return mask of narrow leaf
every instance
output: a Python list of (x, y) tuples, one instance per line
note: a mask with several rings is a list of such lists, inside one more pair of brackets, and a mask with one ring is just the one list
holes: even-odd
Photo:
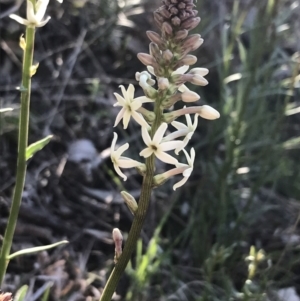
[(3, 108), (1, 109), (0, 107), (0, 114), (3, 113), (13, 111), (13, 108)]
[(296, 149), (300, 148), (300, 137), (295, 137), (293, 138), (292, 138), (288, 140), (283, 143), (283, 147), (286, 149)]
[(28, 285), (24, 285), (20, 288), (19, 288), (15, 295), (13, 300), (16, 301), (22, 301), (24, 300), (28, 290)]
[(23, 255), (34, 253), (46, 250), (59, 246), (59, 245), (68, 243), (68, 241), (64, 240), (50, 245), (45, 245), (45, 246), (29, 248), (21, 250), (10, 255), (9, 255), (7, 259), (10, 260), (18, 256)]
[(48, 136), (28, 146), (26, 150), (26, 160), (30, 159), (35, 153), (43, 148), (48, 144), (53, 136), (51, 135)]
[(40, 301), (48, 301), (49, 299), (50, 294), (50, 290), (53, 285), (53, 283), (49, 283), (42, 297), (42, 300)]

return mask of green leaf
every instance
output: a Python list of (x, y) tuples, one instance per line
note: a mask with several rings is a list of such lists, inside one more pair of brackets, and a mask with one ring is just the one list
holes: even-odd
[(30, 159), (35, 153), (43, 148), (49, 143), (53, 136), (54, 135), (50, 135), (28, 146), (26, 150), (26, 160)]
[(0, 107), (0, 114), (3, 113), (13, 111), (13, 108), (3, 108), (1, 109)]
[(65, 240), (49, 245), (45, 245), (45, 246), (29, 248), (21, 250), (12, 254), (7, 257), (8, 260), (10, 260), (16, 257), (21, 255), (25, 255), (42, 251), (47, 250), (53, 248), (62, 244), (65, 244), (69, 242)]
[(40, 301), (47, 301), (49, 300), (50, 290), (53, 285), (53, 283), (49, 283), (47, 286), (47, 287), (42, 297), (42, 300)]
[(16, 301), (22, 301), (24, 300), (28, 290), (28, 285), (24, 285), (20, 288), (19, 288), (15, 295), (13, 300)]

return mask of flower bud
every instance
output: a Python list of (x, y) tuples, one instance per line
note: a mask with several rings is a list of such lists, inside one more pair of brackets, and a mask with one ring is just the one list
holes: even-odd
[(177, 41), (185, 39), (188, 35), (188, 30), (184, 29), (182, 30), (178, 30), (180, 31), (176, 32), (174, 39), (175, 37), (175, 41), (176, 39)]
[(201, 39), (201, 35), (199, 34), (191, 34), (193, 35), (189, 35), (183, 42), (183, 48), (187, 48), (191, 46)]
[(194, 18), (190, 18), (182, 22), (180, 28), (182, 29), (191, 30), (195, 28), (200, 22), (200, 17), (196, 17)]
[(171, 17), (171, 13), (166, 9), (167, 8), (163, 6), (161, 7), (156, 11), (160, 14), (160, 15), (166, 19), (169, 19)]
[(160, 78), (159, 78), (157, 82), (158, 82), (158, 86), (160, 90), (164, 90), (168, 89), (169, 85), (169, 80), (166, 78), (162, 77)]
[(159, 34), (153, 31), (147, 31), (146, 33), (149, 39), (153, 42), (157, 44), (161, 49), (165, 49), (166, 48), (166, 44), (165, 43), (161, 38)]
[(149, 49), (150, 55), (154, 57), (157, 63), (160, 64), (162, 63), (162, 57), (161, 52), (157, 44), (156, 44), (152, 42), (149, 45)]
[(136, 201), (134, 197), (130, 194), (125, 191), (122, 191), (121, 194), (124, 200), (130, 211), (134, 216), (135, 214), (135, 213), (138, 208), (137, 202)]
[(154, 20), (158, 27), (161, 28), (164, 21), (164, 19), (157, 11), (155, 12), (154, 13)]
[(187, 55), (184, 57), (180, 60), (179, 60), (175, 66), (175, 70), (176, 69), (182, 66), (187, 65), (192, 65), (196, 63), (197, 61), (197, 57), (193, 55)]
[(214, 120), (219, 118), (220, 117), (220, 113), (216, 110), (213, 108), (207, 105), (202, 105), (204, 106), (199, 107), (200, 109), (198, 113), (202, 118), (210, 120)]
[(165, 175), (163, 174), (157, 174), (159, 175), (155, 175), (153, 178), (152, 187), (155, 188), (164, 184), (169, 178), (170, 177), (165, 177)]
[(161, 29), (163, 34), (166, 35), (170, 35), (168, 36), (172, 35), (173, 31), (172, 26), (169, 24), (171, 23), (165, 22), (162, 24), (162, 29)]
[(26, 46), (26, 42), (23, 33), (20, 37), (19, 41), (19, 45), (22, 50), (25, 51)]
[(114, 228), (112, 234), (115, 245), (115, 254), (114, 261), (116, 264), (118, 260), (122, 253), (122, 245), (123, 237), (119, 229), (118, 228)]
[(192, 91), (188, 90), (190, 91), (184, 91), (181, 95), (182, 101), (187, 102), (194, 102), (200, 99), (200, 96), (196, 93)]
[(172, 25), (176, 27), (180, 26), (181, 22), (180, 18), (176, 16), (171, 19)]
[(193, 84), (201, 86), (204, 86), (208, 84), (208, 81), (203, 77), (197, 74), (195, 74), (192, 78), (190, 82)]
[(29, 74), (31, 78), (34, 74), (35, 75), (36, 72), (38, 68), (39, 64), (39, 63), (36, 64), (31, 66), (30, 69)]
[(192, 68), (189, 72), (189, 74), (196, 74), (202, 76), (206, 76), (209, 72), (210, 71), (206, 68)]
[(193, 51), (200, 47), (203, 43), (204, 40), (203, 40), (199, 34), (195, 34), (188, 37), (184, 42), (183, 46), (184, 52), (188, 53), (189, 52)]
[(170, 63), (170, 61), (171, 61), (173, 57), (173, 53), (168, 49), (164, 51), (163, 50), (162, 56), (164, 60), (168, 63)]
[(137, 56), (140, 61), (145, 65), (148, 66), (146, 65), (154, 66), (152, 65), (157, 64), (154, 58), (150, 55), (146, 53), (138, 53)]

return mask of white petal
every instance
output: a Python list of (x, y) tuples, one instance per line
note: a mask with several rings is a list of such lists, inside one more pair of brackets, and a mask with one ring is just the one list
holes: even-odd
[(192, 127), (192, 123), (191, 118), (189, 114), (185, 114), (186, 119), (187, 123), (187, 125), (189, 128)]
[(35, 15), (33, 3), (29, 0), (27, 0), (27, 6), (26, 13), (27, 19), (29, 23), (38, 23)]
[(124, 115), (123, 118), (123, 128), (126, 129), (127, 129), (130, 119), (131, 115), (129, 111), (125, 109)]
[(145, 158), (147, 158), (153, 154), (153, 150), (150, 148), (146, 148), (140, 152), (139, 155)]
[(181, 141), (167, 141), (169, 142), (164, 142), (160, 144), (159, 148), (163, 151), (167, 151), (175, 149), (182, 146), (183, 142)]
[(178, 130), (186, 130), (187, 128), (187, 126), (186, 125), (182, 123), (177, 121), (173, 121), (171, 124)]
[(127, 92), (124, 86), (122, 85), (120, 85), (119, 88), (121, 88), (122, 93), (124, 98), (125, 98), (125, 101), (127, 101)]
[(180, 151), (184, 149), (184, 148), (188, 143), (190, 139), (190, 137), (188, 137), (188, 134), (182, 142), (182, 145), (176, 148), (175, 150), (175, 154), (178, 155)]
[(154, 70), (155, 69), (151, 66), (147, 66), (148, 71), (153, 75), (155, 75)]
[(130, 100), (131, 102), (134, 98), (134, 95), (135, 89), (133, 85), (131, 84), (129, 84), (127, 91), (127, 96)]
[(123, 117), (125, 112), (125, 108), (122, 108), (118, 114), (115, 121), (114, 126), (115, 128), (117, 126), (120, 121)]
[(174, 140), (179, 137), (186, 136), (189, 132), (189, 131), (186, 127), (186, 129), (179, 130), (172, 133), (164, 137), (162, 141), (165, 142)]
[(190, 165), (191, 159), (188, 153), (184, 148), (183, 151), (185, 154), (187, 161), (190, 167)]
[(154, 102), (154, 100), (149, 98), (145, 96), (140, 96), (142, 97), (138, 97), (134, 99), (137, 100), (141, 102), (142, 103), (147, 103)]
[(178, 89), (179, 91), (183, 93), (183, 92), (190, 91), (190, 90), (187, 86), (183, 84), (184, 85), (181, 85)]
[(170, 155), (164, 152), (160, 151), (156, 151), (155, 154), (155, 156), (163, 162), (170, 164), (176, 165), (178, 162), (178, 160)]
[(10, 14), (9, 17), (14, 20), (23, 25), (28, 26), (29, 24), (28, 20), (25, 19), (20, 17), (20, 16), (14, 14)]
[(183, 172), (183, 176), (187, 178), (190, 176), (193, 170), (193, 168), (189, 168), (187, 169)]
[(151, 139), (147, 129), (148, 128), (142, 127), (142, 137), (144, 142), (147, 146), (151, 143)]
[(157, 143), (158, 144), (162, 141), (163, 135), (164, 135), (166, 131), (168, 126), (167, 127), (167, 123), (162, 123), (159, 127), (154, 135), (153, 139), (153, 143)]
[(123, 178), (124, 181), (128, 180), (127, 179), (126, 175), (122, 173), (119, 167), (115, 164), (114, 163), (114, 168), (116, 172), (119, 176)]
[(114, 137), (112, 141), (111, 148), (111, 152), (112, 154), (115, 150), (115, 147), (118, 136), (117, 133), (114, 132), (113, 135), (114, 133)]
[(138, 166), (143, 164), (139, 162), (126, 157), (120, 157), (118, 161), (118, 166), (122, 168), (132, 168)]
[(125, 106), (126, 104), (126, 102), (124, 98), (117, 93), (114, 93), (115, 96), (118, 102), (121, 106)]
[(196, 114), (194, 116), (194, 123), (192, 127), (194, 131), (196, 130), (198, 123), (198, 116), (200, 115)]
[(52, 18), (49, 16), (44, 20), (39, 22), (36, 26), (37, 27), (42, 27), (48, 23), (48, 21)]
[(43, 18), (46, 12), (47, 7), (49, 3), (49, 0), (38, 0), (36, 4), (36, 20), (37, 18), (38, 22), (42, 22), (41, 21)]
[(175, 71), (171, 74), (173, 75), (174, 74), (184, 74), (189, 68), (189, 66), (185, 65), (179, 68)]
[(149, 127), (148, 123), (147, 123), (142, 115), (136, 112), (132, 112), (132, 116), (136, 121), (138, 123), (143, 127), (144, 127), (148, 129)]
[(193, 163), (189, 165), (192, 165), (194, 164), (195, 156), (195, 150), (192, 146), (191, 151), (191, 161)]
[(125, 143), (125, 144), (121, 146), (116, 150), (115, 151), (114, 153), (116, 158), (120, 158), (120, 157), (124, 151), (125, 152), (129, 147), (129, 143)]
[(184, 177), (181, 181), (177, 182), (173, 187), (174, 192), (177, 188), (178, 188), (182, 186), (187, 182), (188, 178)]
[(132, 110), (136, 111), (137, 110), (142, 106), (142, 104), (139, 100), (135, 99), (131, 104), (130, 106)]

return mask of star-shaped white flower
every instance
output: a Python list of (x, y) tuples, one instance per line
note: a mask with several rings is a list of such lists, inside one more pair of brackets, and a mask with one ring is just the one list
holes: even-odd
[(120, 168), (131, 168), (143, 165), (145, 165), (139, 162), (126, 157), (121, 156), (123, 152), (127, 150), (129, 148), (129, 144), (128, 143), (124, 144), (117, 149), (115, 149), (118, 136), (115, 132), (114, 137), (111, 146), (111, 160), (114, 166), (114, 168), (118, 175), (123, 178), (124, 181), (128, 180), (127, 179), (126, 175), (121, 172)]
[(135, 89), (133, 85), (131, 84), (130, 84), (127, 90), (127, 92), (124, 86), (122, 84), (120, 87), (122, 91), (123, 97), (116, 93), (114, 93), (114, 94), (117, 99), (117, 103), (114, 104), (114, 106), (121, 106), (122, 108), (120, 112), (118, 113), (114, 126), (115, 127), (120, 121), (123, 117), (123, 125), (124, 129), (126, 129), (130, 120), (132, 116), (142, 127), (149, 128), (149, 126), (142, 115), (136, 111), (141, 107), (143, 103), (152, 102), (153, 102), (153, 100), (145, 96), (134, 98), (134, 93)]
[(173, 186), (173, 190), (175, 190), (179, 187), (183, 186), (187, 181), (191, 174), (193, 170), (194, 163), (195, 157), (195, 152), (194, 148), (191, 148), (190, 156), (184, 148), (183, 151), (184, 151), (188, 164), (184, 164), (180, 163), (177, 164), (177, 168), (183, 168), (183, 173), (182, 171), (183, 177), (183, 179), (178, 182)]
[(175, 149), (175, 153), (177, 154), (186, 146), (193, 135), (197, 127), (198, 123), (198, 114), (194, 114), (194, 122), (193, 124), (189, 114), (185, 114), (187, 125), (177, 121), (173, 121), (171, 124), (178, 130), (168, 135), (162, 140), (167, 141), (173, 140), (179, 137), (185, 136), (185, 137), (181, 146)]
[(142, 127), (142, 137), (144, 142), (147, 146), (147, 148), (146, 148), (140, 152), (140, 156), (142, 156), (146, 158), (154, 154), (157, 158), (166, 163), (172, 164), (176, 165), (178, 162), (178, 160), (170, 155), (166, 153), (166, 151), (173, 150), (181, 146), (183, 142), (181, 141), (171, 141), (163, 142), (163, 137), (167, 129), (167, 123), (162, 123), (157, 130), (152, 139), (151, 138), (146, 128)]
[(41, 27), (45, 25), (50, 19), (49, 15), (45, 20), (43, 20), (47, 7), (49, 3), (49, 0), (38, 0), (35, 5), (35, 8), (32, 1), (28, 0), (27, 1), (27, 10), (26, 15), (27, 19), (21, 18), (20, 16), (13, 14), (12, 13), (9, 17), (21, 24), (30, 27)]

